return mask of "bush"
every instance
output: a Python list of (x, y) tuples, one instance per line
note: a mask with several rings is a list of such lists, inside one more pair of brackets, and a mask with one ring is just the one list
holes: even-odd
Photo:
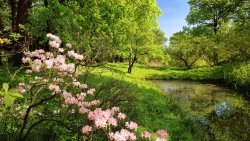
[[(110, 81), (111, 87), (108, 85), (102, 85), (103, 89), (108, 91), (99, 90), (96, 94), (95, 88), (91, 88), (86, 84), (80, 81), (81, 76), (83, 75), (82, 72), (78, 71), (78, 66), (84, 65), (84, 56), (71, 50), (71, 44), (66, 44), (67, 49), (61, 48), (61, 40), (57, 36), (50, 34), (46, 36), (50, 39), (49, 44), (55, 52), (46, 52), (43, 50), (36, 50), (32, 52), (25, 52), (25, 57), (22, 59), (23, 63), (29, 64), (30, 68), (25, 71), (30, 78), (28, 82), (19, 83), (18, 88), (19, 93), (23, 94), (24, 99), (11, 104), (3, 103), (1, 101), (1, 107), (3, 110), (1, 118), (2, 124), (5, 128), (0, 129), (6, 129), (3, 134), (12, 134), (16, 135), (15, 140), (24, 140), (28, 139), (30, 135), (39, 134), (39, 132), (44, 131), (44, 134), (40, 134), (39, 136), (50, 135), (52, 139), (57, 138), (65, 138), (89, 140), (97, 139), (100, 140), (108, 140), (123, 141), (140, 139), (140, 137), (136, 137), (135, 132), (139, 126), (135, 122), (129, 121), (125, 122), (126, 115), (120, 111), (120, 108), (114, 106), (119, 105), (119, 101), (123, 100), (123, 92), (120, 86), (122, 85), (115, 86), (115, 82)], [(151, 134), (147, 131), (143, 131), (141, 138), (155, 139), (166, 141), (168, 135), (165, 130), (158, 130), (156, 134), (151, 138)], [(103, 93), (114, 93), (109, 97), (103, 95)], [(18, 119), (13, 121), (7, 121), (10, 119)], [(6, 88), (6, 84), (4, 84), (4, 90)], [(98, 99), (102, 97), (102, 101)]]

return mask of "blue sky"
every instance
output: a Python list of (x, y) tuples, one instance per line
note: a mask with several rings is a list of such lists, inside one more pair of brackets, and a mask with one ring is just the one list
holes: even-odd
[(159, 18), (159, 22), (161, 30), (164, 32), (166, 37), (169, 38), (170, 38), (172, 34), (181, 30), (183, 26), (187, 25), (185, 19), (189, 11), (189, 6), (187, 2), (189, 0), (157, 0), (158, 5), (162, 11), (163, 12), (161, 16)]

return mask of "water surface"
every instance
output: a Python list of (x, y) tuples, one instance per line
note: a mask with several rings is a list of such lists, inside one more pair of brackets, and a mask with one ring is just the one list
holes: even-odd
[(223, 141), (250, 141), (250, 110), (249, 101), (241, 97), (237, 92), (215, 84), (195, 82), (193, 81), (188, 81), (172, 80), (168, 81), (162, 80), (151, 81), (159, 86), (170, 96), (177, 100), (178, 104), (182, 110), (190, 114), (193, 120), (195, 120), (201, 124), (211, 135), (212, 140)]

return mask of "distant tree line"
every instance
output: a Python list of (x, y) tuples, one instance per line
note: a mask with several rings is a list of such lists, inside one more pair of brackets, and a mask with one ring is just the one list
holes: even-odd
[(242, 62), (250, 60), (250, 44), (249, 40), (250, 34), (250, 1), (246, 0), (189, 0), (190, 10), (186, 20), (190, 26), (184, 27), (182, 31), (175, 33), (170, 39), (170, 44), (167, 50), (168, 54), (172, 57), (173, 61), (178, 63), (189, 68), (198, 65), (216, 65), (233, 62), (237, 61)]

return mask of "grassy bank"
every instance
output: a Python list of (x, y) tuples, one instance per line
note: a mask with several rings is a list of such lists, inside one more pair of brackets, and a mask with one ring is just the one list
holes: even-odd
[[(129, 86), (129, 91), (126, 92), (127, 97), (129, 95), (135, 98), (131, 101), (123, 102), (123, 109), (126, 109), (126, 113), (128, 113), (130, 119), (137, 121), (140, 126), (141, 124), (139, 131), (145, 129), (150, 129), (151, 131), (155, 131), (159, 128), (167, 129), (171, 137), (170, 139), (175, 141), (182, 140), (188, 141), (199, 140), (204, 140), (208, 139), (208, 137), (197, 123), (193, 122), (187, 114), (182, 112), (177, 105), (174, 100), (164, 95), (164, 92), (159, 88), (150, 82), (145, 80), (145, 78), (149, 78), (155, 75), (165, 75), (165, 72), (160, 69), (153, 69), (140, 64), (136, 64), (131, 74), (127, 73), (127, 64), (108, 64), (100, 68), (96, 68), (93, 70), (91, 75), (87, 77), (86, 81), (94, 86), (97, 81), (100, 85), (102, 84), (109, 83), (115, 80), (117, 83), (115, 84), (121, 84), (125, 86)], [(167, 75), (171, 76), (171, 73)], [(100, 89), (103, 86), (99, 86)]]
[[(140, 132), (146, 129), (155, 132), (159, 129), (165, 129), (169, 132), (170, 140), (176, 141), (180, 140), (191, 141), (196, 141), (209, 139), (208, 138), (207, 134), (203, 131), (199, 125), (190, 119), (189, 115), (181, 111), (177, 105), (174, 100), (164, 95), (164, 92), (159, 88), (150, 82), (144, 79), (157, 74), (162, 74), (166, 73), (160, 69), (154, 69), (147, 67), (143, 65), (136, 64), (131, 74), (127, 74), (127, 64), (107, 64), (100, 67), (92, 68), (86, 77), (82, 77), (80, 81), (85, 82), (91, 87), (97, 88), (96, 97), (102, 101), (106, 101), (102, 106), (102, 108), (106, 108), (114, 106), (118, 106), (121, 107), (122, 111), (127, 114), (128, 119), (136, 122), (140, 125), (137, 131), (138, 136), (140, 136)], [(33, 134), (41, 133), (48, 135), (60, 133), (64, 131), (54, 131), (58, 129), (57, 128), (49, 130), (42, 125), (33, 130)], [(13, 89), (18, 83), (24, 80), (28, 81), (23, 72), (22, 72), (17, 74), (17, 75), (10, 84)], [(1, 83), (5, 82), (9, 82), (11, 79), (8, 74), (6, 70), (2, 68), (0, 72), (2, 77), (0, 79)], [(40, 135), (34, 138), (40, 139)], [(96, 137), (95, 140), (100, 140), (100, 138)], [(14, 72), (15, 68), (9, 72)], [(63, 137), (68, 136), (62, 135)], [(30, 137), (34, 137), (32, 135)]]
[[(173, 99), (164, 95), (163, 91), (146, 79), (183, 79), (203, 81), (224, 81), (233, 80), (232, 84), (242, 79), (243, 78), (247, 80), (247, 78), (237, 75), (239, 79), (231, 79), (235, 78), (236, 74), (241, 74), (243, 76), (248, 72), (241, 73), (240, 69), (247, 70), (245, 66), (240, 66), (237, 68), (221, 67), (207, 67), (188, 70), (184, 68), (169, 68), (165, 67), (157, 68), (151, 68), (144, 65), (136, 64), (131, 74), (127, 73), (127, 64), (123, 63), (110, 63), (103, 66), (88, 69), (86, 77), (82, 77), (80, 81), (84, 82), (97, 89), (96, 97), (106, 103), (101, 106), (104, 108), (115, 106), (120, 106), (123, 112), (127, 113), (129, 119), (137, 122), (140, 126), (138, 132), (138, 136), (142, 130), (148, 129), (153, 132), (160, 128), (161, 129), (167, 129), (170, 136), (170, 140), (178, 141), (179, 140), (191, 141), (196, 140), (208, 140), (208, 136), (197, 123), (191, 120), (189, 115), (180, 109)], [(11, 79), (5, 69), (0, 69), (1, 76), (0, 81), (1, 83), (10, 81)], [(21, 72), (12, 82), (12, 87), (16, 87), (17, 83), (27, 78)], [(245, 85), (248, 81), (242, 81)], [(14, 72), (14, 68), (11, 72)]]

